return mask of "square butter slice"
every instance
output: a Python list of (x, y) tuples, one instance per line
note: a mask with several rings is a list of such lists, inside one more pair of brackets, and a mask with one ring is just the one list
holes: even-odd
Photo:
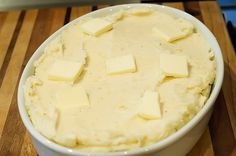
[(112, 29), (112, 22), (104, 19), (98, 18), (94, 18), (92, 19), (91, 19), (80, 25), (80, 27), (83, 31), (84, 32), (90, 35), (96, 36), (101, 35), (101, 34), (106, 32)]
[(67, 88), (66, 88), (58, 92), (57, 95), (58, 102), (57, 107), (60, 109), (72, 109), (86, 106), (86, 107), (90, 105), (89, 99), (87, 94), (84, 88), (76, 86), (77, 87)]
[(83, 68), (83, 64), (79, 62), (66, 60), (55, 60), (55, 61), (50, 68), (49, 66), (48, 74), (48, 78), (49, 80), (60, 81), (64, 81), (71, 82), (73, 83), (80, 74)]
[(163, 39), (167, 41), (168, 42), (172, 42), (176, 40), (184, 38), (189, 35), (192, 34), (194, 28), (193, 24), (183, 19), (174, 19), (170, 18), (170, 20), (162, 23), (160, 23), (154, 27), (152, 31), (158, 36)]
[(136, 66), (134, 57), (131, 55), (124, 55), (126, 56), (122, 56), (108, 59), (106, 62), (107, 73), (110, 74), (118, 74), (134, 72), (136, 71)]
[(160, 68), (162, 73), (167, 76), (180, 77), (184, 77), (188, 76), (188, 67), (187, 60), (186, 56), (182, 56), (173, 54), (169, 54), (161, 53), (160, 56)]
[(72, 147), (76, 146), (77, 140), (77, 136), (74, 134), (68, 134), (66, 135), (56, 135), (53, 139), (54, 141), (60, 144), (68, 147)]
[(143, 7), (139, 7), (141, 8), (135, 8), (128, 10), (128, 14), (129, 13), (132, 15), (139, 16), (143, 16), (148, 15), (154, 12), (153, 11), (153, 10), (149, 8)]
[(139, 108), (138, 115), (143, 118), (149, 120), (153, 119), (157, 119), (161, 118), (161, 110), (159, 100), (158, 92), (152, 91), (146, 91), (143, 96), (142, 99), (142, 100), (141, 104)]

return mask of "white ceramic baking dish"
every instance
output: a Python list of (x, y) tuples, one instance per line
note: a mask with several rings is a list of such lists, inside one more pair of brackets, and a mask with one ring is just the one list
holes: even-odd
[[(216, 99), (221, 88), (223, 78), (224, 68), (223, 60), (220, 48), (215, 37), (213, 35), (204, 24), (194, 17), (180, 10), (164, 6), (151, 4), (128, 4), (126, 5), (120, 5), (106, 8), (95, 11), (85, 15), (71, 22), (64, 26), (48, 38), (35, 52), (27, 64), (25, 68), (21, 77), (18, 89), (18, 104), (20, 115), (25, 126), (30, 134), (32, 138), (33, 143), (39, 155), (44, 156), (66, 156), (64, 155), (73, 156), (139, 156), (149, 155), (158, 156), (179, 156), (184, 155), (189, 152), (194, 145), (198, 140), (206, 128), (210, 117), (212, 113), (214, 103)], [(78, 150), (67, 148), (59, 145), (49, 140), (40, 134), (32, 125), (26, 111), (24, 103), (23, 94), (23, 85), (27, 78), (28, 77), (33, 74), (34, 71), (33, 62), (37, 60), (42, 54), (44, 48), (64, 30), (71, 25), (78, 22), (83, 18), (90, 17), (98, 17), (107, 15), (122, 9), (127, 9), (134, 8), (137, 7), (148, 7), (157, 10), (159, 10), (182, 17), (192, 22), (196, 27), (203, 34), (206, 39), (210, 44), (215, 54), (217, 66), (216, 78), (210, 96), (205, 105), (197, 115), (189, 122), (183, 127), (175, 133), (163, 140), (154, 144), (144, 147), (128, 151), (120, 152), (100, 153), (96, 153), (82, 152)]]

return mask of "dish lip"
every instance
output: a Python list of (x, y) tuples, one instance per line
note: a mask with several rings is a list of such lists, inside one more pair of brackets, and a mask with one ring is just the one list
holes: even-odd
[[(222, 82), (223, 82), (224, 68), (222, 53), (218, 43), (216, 39), (209, 29), (201, 22), (197, 19), (191, 15), (185, 12), (171, 7), (154, 4), (142, 4), (138, 3), (136, 4), (126, 4), (118, 5), (101, 9), (91, 12), (76, 19), (62, 27), (53, 34), (42, 43), (34, 53), (31, 57), (26, 66), (21, 76), (18, 88), (17, 101), (18, 99), (18, 107), (22, 121), (29, 132), (38, 142), (54, 151), (64, 154), (69, 155), (106, 156), (129, 155), (144, 154), (149, 153), (163, 149), (181, 138), (185, 135), (200, 122), (203, 117), (208, 113), (213, 106), (221, 88)], [(56, 144), (40, 134), (32, 125), (25, 108), (23, 94), (23, 86), (27, 77), (32, 74), (28, 74), (33, 71), (32, 67), (34, 60), (43, 54), (43, 49), (55, 38), (64, 30), (69, 26), (80, 22), (81, 19), (92, 16), (105, 15), (110, 12), (117, 10), (135, 8), (138, 7), (147, 7), (151, 8), (155, 10), (159, 10), (173, 14), (177, 14), (178, 17), (182, 17), (195, 23), (195, 27), (197, 24), (197, 29), (199, 29), (210, 44), (215, 54), (216, 62), (216, 76), (213, 88), (211, 93), (207, 101), (204, 106), (192, 119), (176, 132), (172, 134), (166, 138), (156, 143), (135, 149), (127, 151), (117, 152), (86, 152), (75, 149), (72, 149)]]

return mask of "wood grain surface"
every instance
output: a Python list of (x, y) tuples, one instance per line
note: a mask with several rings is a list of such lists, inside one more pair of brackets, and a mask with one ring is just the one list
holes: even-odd
[[(106, 7), (109, 5), (101, 5), (97, 6), (86, 6), (67, 8), (59, 8), (43, 9), (22, 11), (0, 12), (0, 156), (13, 156), (17, 155), (24, 156), (36, 156), (37, 154), (33, 145), (29, 134), (26, 130), (19, 116), (17, 105), (17, 88), (20, 76), (29, 59), (42, 42), (54, 32), (67, 23), (85, 14), (97, 9)], [(163, 5), (173, 7), (186, 11), (200, 20), (211, 30), (216, 37), (222, 50), (225, 64), (225, 74), (222, 89), (218, 98), (215, 104), (215, 108), (209, 124), (209, 127), (195, 146), (187, 156), (225, 156), (236, 155), (236, 61), (235, 52), (232, 45), (219, 7), (216, 1), (195, 1), (193, 2), (173, 2), (163, 3)]]

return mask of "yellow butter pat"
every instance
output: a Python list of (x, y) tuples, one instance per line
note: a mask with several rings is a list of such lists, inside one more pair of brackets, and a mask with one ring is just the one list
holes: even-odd
[(56, 124), (58, 121), (58, 110), (52, 105), (48, 105), (48, 109), (47, 110), (43, 110), (40, 106), (36, 107), (36, 105), (30, 105), (28, 111), (30, 118), (35, 128), (42, 134), (50, 139), (54, 137), (56, 133)]
[(72, 147), (76, 146), (77, 140), (77, 136), (74, 134), (68, 134), (70, 135), (61, 136), (63, 135), (57, 136), (56, 135), (53, 139), (54, 141), (60, 144), (68, 147)]
[(149, 8), (135, 8), (133, 9), (128, 10), (128, 14), (129, 13), (132, 15), (139, 16), (143, 16), (151, 14), (151, 13), (154, 11)]
[(171, 42), (179, 39), (184, 38), (193, 32), (194, 27), (191, 23), (187, 21), (182, 19), (174, 20), (172, 18), (172, 23), (170, 22), (166, 22), (159, 24), (155, 27), (154, 26), (153, 31), (156, 35), (165, 40), (168, 42)]
[(101, 34), (106, 32), (112, 29), (112, 22), (104, 19), (96, 18), (94, 18), (90, 20), (85, 22), (86, 23), (81, 24), (80, 27), (83, 31), (84, 32), (90, 35), (96, 36), (101, 35)]
[(83, 68), (83, 64), (79, 62), (74, 61), (56, 60), (49, 69), (48, 72), (48, 79), (50, 80), (59, 81), (63, 81), (74, 82), (76, 79), (80, 74)]
[(146, 91), (143, 96), (142, 99), (141, 105), (140, 105), (138, 113), (139, 116), (145, 119), (151, 120), (152, 119), (157, 119), (161, 118), (161, 110), (159, 100), (158, 92), (152, 91)]
[(90, 105), (88, 96), (84, 88), (75, 86), (77, 87), (70, 88), (66, 88), (58, 92), (57, 96), (58, 100), (57, 108), (58, 107), (60, 109), (66, 109), (77, 108), (85, 106), (89, 106)]
[(188, 76), (188, 67), (187, 60), (186, 56), (182, 56), (178, 55), (170, 54), (161, 53), (160, 56), (160, 66), (161, 72), (167, 76), (180, 77), (184, 77)]
[(118, 74), (134, 72), (136, 71), (136, 66), (134, 57), (131, 55), (124, 55), (126, 56), (122, 56), (108, 59), (106, 62), (107, 73), (110, 74)]
[(120, 10), (112, 14), (105, 17), (104, 19), (110, 21), (112, 23), (114, 23), (118, 21), (123, 18), (123, 17), (125, 13), (125, 11), (124, 10)]

